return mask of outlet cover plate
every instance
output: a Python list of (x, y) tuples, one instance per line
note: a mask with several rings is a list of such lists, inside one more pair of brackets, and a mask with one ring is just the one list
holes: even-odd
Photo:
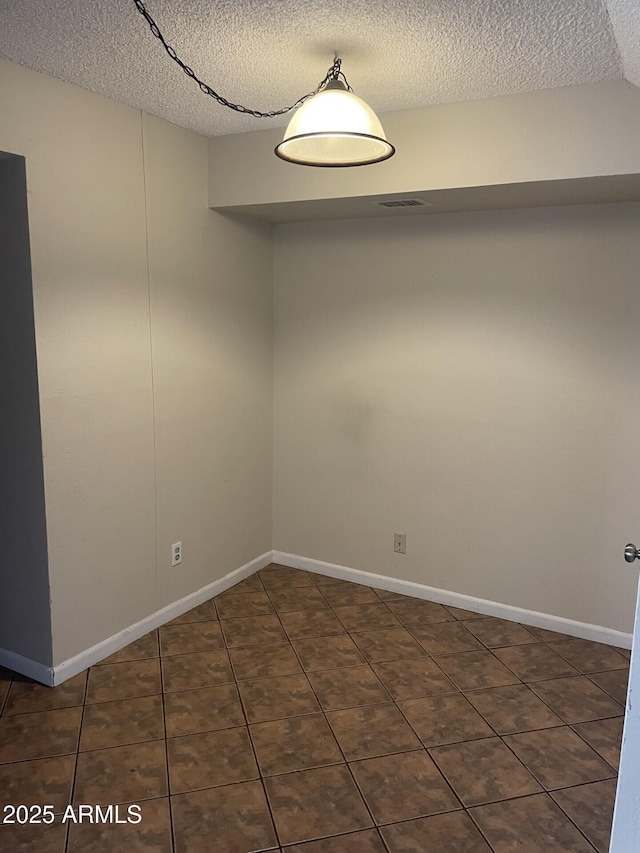
[(406, 554), (406, 534), (402, 534), (394, 533), (394, 552), (401, 554)]

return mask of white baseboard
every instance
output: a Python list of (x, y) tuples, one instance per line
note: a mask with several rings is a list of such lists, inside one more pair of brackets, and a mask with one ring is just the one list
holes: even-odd
[(221, 578), (162, 609), (62, 663), (52, 667), (0, 648), (0, 665), (48, 686), (58, 685), (128, 645), (145, 634), (231, 587), (272, 562), (365, 585), (509, 620), (627, 649), (631, 649), (632, 635), (611, 629), (445, 590), (283, 552), (269, 551)]
[(369, 586), (464, 609), (482, 614), (541, 628), (626, 649), (631, 649), (632, 634), (501, 603), (436, 588), (416, 583), (278, 551), (273, 551), (273, 562)]
[(24, 668), (4, 664), (0, 652), (0, 663), (37, 680), (50, 685), (58, 685), (121, 649), (158, 627), (229, 588), (272, 562), (272, 552), (269, 551), (212, 583), (165, 607), (153, 614), (73, 657), (53, 667), (49, 680), (45, 680), (33, 671), (28, 673)]
[(12, 671), (23, 675), (47, 686), (54, 686), (53, 667), (43, 664), (10, 651), (0, 648), (0, 665)]

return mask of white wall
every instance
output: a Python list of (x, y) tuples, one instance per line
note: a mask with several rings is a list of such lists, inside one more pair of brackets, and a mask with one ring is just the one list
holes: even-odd
[[(0, 61), (0, 149), (26, 157), (45, 479), (54, 664), (61, 662), (270, 549), (271, 519), (271, 247), (269, 231), (228, 221), (207, 209), (207, 140), (124, 106), (4, 61)], [(184, 564), (171, 571), (168, 546), (179, 538), (184, 542)]]
[[(276, 328), (275, 361), (274, 549), (625, 631), (632, 630), (637, 568), (622, 561), (623, 544), (639, 534), (640, 339), (636, 329), (640, 306), (637, 273), (640, 263), (640, 205), (605, 206), (284, 225), (275, 230)], [(407, 556), (392, 554), (394, 531), (407, 534)]]

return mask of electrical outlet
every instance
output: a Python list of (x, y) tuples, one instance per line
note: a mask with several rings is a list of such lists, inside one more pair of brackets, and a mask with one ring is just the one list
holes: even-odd
[(176, 542), (171, 547), (171, 566), (174, 567), (182, 563), (182, 542)]
[(401, 554), (406, 554), (406, 534), (402, 534), (394, 533), (394, 552)]

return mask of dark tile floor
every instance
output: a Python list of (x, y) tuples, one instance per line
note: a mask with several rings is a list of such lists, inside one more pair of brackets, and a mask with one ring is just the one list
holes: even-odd
[[(53, 690), (0, 670), (0, 804), (51, 805), (57, 818), (52, 824), (0, 825), (0, 851), (48, 853), (253, 853), (275, 849), (288, 853), (505, 853), (516, 850), (532, 853), (607, 851), (630, 653), (585, 641), (273, 564)], [(141, 824), (62, 823), (66, 805), (120, 805), (121, 820), (132, 802), (141, 806)]]

